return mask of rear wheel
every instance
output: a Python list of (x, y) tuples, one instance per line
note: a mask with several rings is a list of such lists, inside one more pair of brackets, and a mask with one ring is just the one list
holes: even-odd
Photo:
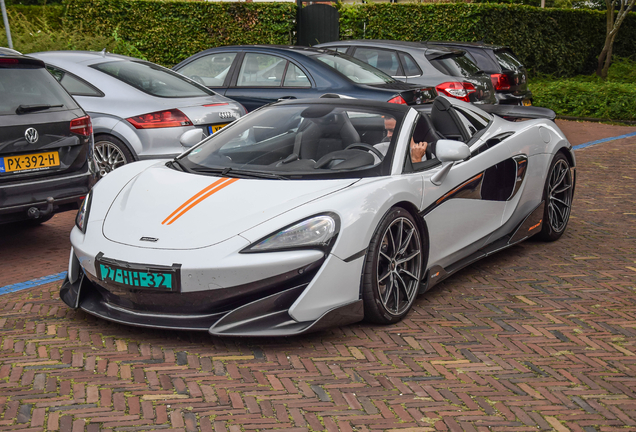
[(365, 312), (365, 319), (372, 322), (386, 324), (398, 322), (407, 314), (417, 296), (423, 265), (422, 238), (415, 220), (411, 214), (403, 208), (394, 207), (384, 217), (375, 232), (368, 249), (362, 280), (362, 294)]
[(573, 178), (571, 168), (568, 160), (562, 153), (558, 153), (554, 158), (550, 166), (544, 189), (544, 206), (543, 225), (538, 237), (545, 241), (554, 241), (560, 238), (565, 231), (569, 220), (573, 196)]
[(109, 135), (99, 135), (95, 137), (95, 144), (94, 159), (96, 164), (99, 177), (103, 177), (113, 170), (134, 160), (132, 155), (128, 148), (121, 140)]

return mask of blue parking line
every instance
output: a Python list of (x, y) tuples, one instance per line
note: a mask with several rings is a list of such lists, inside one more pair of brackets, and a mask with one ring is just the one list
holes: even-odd
[(65, 271), (60, 273), (46, 276), (28, 281), (5, 286), (0, 288), (0, 295), (18, 291), (25, 289), (34, 287), (57, 281), (64, 279), (68, 273)]
[(610, 137), (581, 144), (573, 147), (574, 150), (576, 150), (584, 148), (598, 144), (611, 141), (627, 138), (634, 136), (636, 136), (636, 132), (635, 132), (623, 135), (614, 137)]

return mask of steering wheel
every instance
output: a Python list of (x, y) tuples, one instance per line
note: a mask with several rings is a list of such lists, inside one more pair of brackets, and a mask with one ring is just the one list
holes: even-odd
[(366, 150), (371, 152), (377, 156), (380, 160), (381, 161), (383, 161), (384, 157), (384, 156), (378, 149), (371, 145), (364, 143), (353, 143), (349, 145), (344, 149), (347, 150), (357, 148)]
[(193, 75), (189, 78), (196, 82), (200, 84), (205, 85), (204, 81), (203, 80), (200, 76), (196, 75)]

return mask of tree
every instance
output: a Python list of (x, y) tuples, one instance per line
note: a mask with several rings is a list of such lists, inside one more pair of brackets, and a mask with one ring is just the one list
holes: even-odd
[(622, 23), (630, 11), (634, 6), (636, 0), (605, 0), (607, 8), (606, 13), (606, 37), (604, 46), (599, 56), (596, 74), (602, 78), (606, 78), (608, 73), (609, 67), (611, 63), (613, 44), (619, 29)]

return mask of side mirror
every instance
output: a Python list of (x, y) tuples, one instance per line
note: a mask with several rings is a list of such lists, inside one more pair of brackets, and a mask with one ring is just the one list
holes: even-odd
[(436, 174), (431, 177), (431, 182), (436, 185), (440, 185), (444, 180), (450, 170), (455, 163), (467, 159), (470, 155), (470, 148), (464, 143), (459, 141), (445, 140), (437, 140), (435, 153), (438, 160), (442, 162), (442, 167)]
[(202, 129), (197, 128), (186, 131), (182, 134), (179, 139), (181, 145), (187, 148), (191, 147), (200, 142), (203, 138), (203, 133)]

